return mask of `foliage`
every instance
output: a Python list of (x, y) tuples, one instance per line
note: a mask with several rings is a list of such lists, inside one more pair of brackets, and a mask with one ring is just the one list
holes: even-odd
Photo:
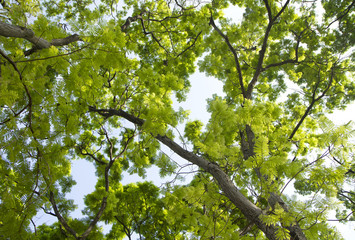
[[(335, 110), (344, 109), (355, 99), (354, 62), (355, 25), (354, 0), (310, 1), (236, 0), (188, 1), (142, 0), (60, 1), (46, 0), (5, 0), (1, 1), (0, 31), (0, 238), (25, 239), (131, 239), (138, 235), (140, 239), (299, 239), (341, 239), (340, 234), (328, 222), (329, 211), (336, 211), (336, 221), (346, 222), (355, 219), (355, 204), (354, 181), (355, 175), (353, 122), (337, 126), (326, 116)], [(196, 68), (223, 83), (224, 96), (215, 96), (206, 102), (210, 118), (204, 125), (203, 119), (191, 121), (185, 109), (176, 109), (173, 104), (185, 101)], [(70, 215), (76, 206), (66, 195), (75, 183), (71, 173), (71, 164), (79, 158), (94, 163), (98, 182), (93, 192), (85, 196), (84, 219), (72, 219)], [(170, 182), (158, 187), (149, 181), (122, 185), (123, 173), (147, 177), (151, 166), (158, 166), (161, 177), (179, 177), (178, 163), (160, 149), (164, 145), (181, 157), (185, 163), (197, 166), (187, 183)], [(38, 225), (32, 219), (42, 211), (58, 219), (52, 226)], [(228, 6), (244, 13), (241, 21), (237, 22), (222, 13)], [(103, 223), (113, 226), (107, 234), (98, 226)], [(185, 129), (181, 136), (176, 128)]]

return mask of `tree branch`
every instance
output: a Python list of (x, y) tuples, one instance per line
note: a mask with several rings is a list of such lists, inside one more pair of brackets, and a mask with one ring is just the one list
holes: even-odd
[(121, 31), (124, 32), (127, 30), (131, 23), (138, 20), (138, 19), (142, 19), (142, 16), (146, 13), (148, 12), (146, 11), (142, 11), (141, 13), (132, 17), (128, 17), (125, 22), (121, 27)]
[[(195, 45), (196, 42), (199, 36), (200, 36), (202, 32), (201, 30), (193, 40), (193, 43), (190, 45), (176, 56), (175, 58), (177, 58), (186, 52)], [(191, 40), (187, 43), (189, 44), (191, 41)]]
[[(158, 135), (154, 137), (181, 157), (190, 162), (198, 166), (202, 169), (211, 174), (217, 181), (220, 188), (229, 199), (244, 215), (249, 221), (254, 223), (270, 240), (277, 240), (275, 226), (268, 226), (260, 219), (260, 215), (263, 215), (262, 210), (245, 197), (234, 184), (230, 178), (217, 164), (210, 162), (204, 158), (196, 155), (191, 152), (186, 150), (179, 145), (167, 136)], [(89, 107), (89, 112), (95, 112), (105, 117), (117, 116), (122, 117), (131, 122), (140, 126), (144, 125), (144, 120), (136, 117), (120, 109), (119, 110), (111, 109), (96, 109), (96, 107)], [(298, 225), (296, 225), (288, 228), (293, 231), (290, 233), (298, 237), (299, 240), (306, 239)]]
[(209, 22), (212, 26), (217, 32), (224, 40), (227, 45), (228, 45), (229, 49), (232, 53), (234, 57), (234, 59), (236, 66), (238, 74), (239, 82), (243, 97), (246, 98), (247, 98), (247, 94), (246, 94), (244, 85), (243, 80), (243, 78), (240, 65), (238, 56), (235, 50), (231, 44), (228, 37), (224, 34), (222, 32), (216, 25), (213, 19), (212, 15), (211, 14), (210, 21), (211, 22)]
[(343, 12), (342, 14), (329, 24), (326, 28), (328, 28), (335, 22), (340, 20), (348, 14), (353, 6), (355, 5), (355, 1), (353, 1)]
[(302, 35), (305, 30), (301, 32), (299, 36), (295, 35), (297, 36), (297, 41), (295, 49), (295, 59), (290, 59), (277, 63), (273, 63), (268, 65), (261, 70), (264, 71), (270, 68), (280, 66), (291, 63), (297, 64), (301, 62), (298, 61), (299, 56), (298, 54), (299, 46), (301, 38)]
[(267, 10), (269, 21), (270, 23), (272, 20), (272, 14), (271, 9), (267, 0), (263, 0), (264, 3)]
[(87, 235), (88, 236), (95, 226), (100, 219), (106, 207), (107, 203), (107, 196), (104, 196), (102, 200), (100, 209), (93, 220), (91, 222), (86, 230), (78, 239), (86, 239)]
[(265, 33), (261, 50), (259, 52), (259, 57), (257, 67), (253, 77), (248, 86), (246, 94), (246, 98), (251, 99), (252, 97), (252, 92), (257, 81), (261, 73), (263, 68), (262, 67), (267, 47), (267, 44), (270, 32), (272, 28), (272, 27), (277, 19), (283, 12), (286, 8), (290, 1), (291, 0), (287, 0), (287, 1), (282, 8), (275, 17), (271, 19), (271, 10), (269, 5), (268, 4), (267, 0), (264, 0), (269, 16), (269, 22), (267, 27)]
[(8, 37), (21, 38), (28, 40), (30, 42), (34, 45), (32, 49), (25, 51), (25, 56), (28, 56), (38, 50), (48, 48), (51, 46), (62, 46), (81, 40), (79, 36), (80, 35), (75, 34), (61, 39), (54, 39), (50, 42), (42, 38), (36, 36), (32, 29), (28, 29), (28, 28), (10, 24), (0, 21), (0, 36)]
[(56, 214), (55, 214), (51, 212), (46, 211), (44, 207), (41, 207), (42, 210), (47, 214), (52, 216), (57, 217)]
[[(12, 65), (14, 69), (18, 74), (21, 82), (24, 87), (25, 90), (29, 100), (28, 103), (29, 104), (26, 104), (24, 108), (23, 108), (18, 112), (14, 114), (14, 117), (16, 117), (20, 115), (26, 108), (29, 108), (30, 113), (29, 114), (30, 117), (31, 115), (32, 99), (28, 89), (26, 85), (23, 82), (23, 78), (21, 73), (17, 67), (16, 63), (9, 57), (0, 49), (0, 55), (1, 55)], [(10, 121), (11, 119), (12, 118), (8, 118), (0, 123), (0, 125), (5, 124), (5, 123)], [(31, 126), (31, 121), (30, 124)]]
[[(341, 219), (329, 219), (326, 221), (349, 221), (348, 219), (349, 217), (355, 213), (355, 211), (353, 211), (348, 214), (348, 215)], [(355, 220), (350, 220), (350, 221), (354, 221)]]
[[(22, 81), (22, 75), (18, 68), (17, 67), (16, 63), (9, 57), (0, 49), (0, 53), (13, 67), (18, 74), (21, 81)], [(1, 23), (0, 25), (1, 27)]]
[(141, 22), (142, 30), (143, 28), (143, 33), (146, 35), (151, 35), (154, 41), (169, 55), (169, 52), (161, 43), (156, 37), (154, 33), (155, 32), (149, 31), (147, 31), (145, 27), (144, 22), (142, 18), (140, 18)]
[(131, 232), (129, 228), (124, 224), (125, 223), (121, 221), (118, 217), (119, 216), (114, 216), (117, 221), (123, 226), (123, 229), (125, 233), (129, 239), (130, 240), (131, 240)]
[(326, 93), (329, 89), (330, 88), (333, 81), (334, 71), (334, 67), (332, 67), (331, 75), (329, 79), (327, 88), (323, 91), (321, 95), (316, 98), (315, 95), (315, 93), (319, 84), (320, 81), (319, 80), (313, 92), (312, 100), (310, 104), (307, 108), (305, 112), (290, 135), (288, 139), (290, 140), (293, 138), (297, 131), (300, 127), (305, 119), (310, 113), (315, 103), (325, 96)]
[(51, 203), (56, 216), (59, 221), (66, 230), (70, 233), (77, 239), (78, 239), (76, 231), (69, 226), (65, 220), (60, 214), (55, 201), (53, 192), (51, 190), (50, 193), (50, 199), (49, 199)]

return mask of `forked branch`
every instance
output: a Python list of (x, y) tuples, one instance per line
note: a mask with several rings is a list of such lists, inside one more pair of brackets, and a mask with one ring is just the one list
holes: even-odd
[(288, 5), (290, 1), (291, 0), (287, 0), (283, 7), (282, 8), (275, 16), (276, 17), (272, 17), (272, 13), (269, 4), (267, 0), (264, 0), (264, 2), (268, 12), (269, 22), (266, 29), (263, 40), (262, 48), (259, 52), (259, 56), (257, 66), (254, 75), (252, 79), (248, 85), (246, 94), (246, 98), (251, 99), (252, 97), (252, 92), (257, 81), (263, 69), (262, 65), (265, 57), (265, 55), (267, 48), (268, 39), (272, 28), (276, 21), (279, 17), (284, 11)]
[(236, 51), (230, 42), (228, 36), (222, 33), (222, 32), (216, 25), (214, 21), (212, 15), (210, 18), (210, 24), (224, 40), (228, 47), (231, 52), (232, 52), (236, 66), (237, 69), (239, 82), (243, 97), (246, 98), (248, 98), (247, 97), (244, 86), (242, 73), (240, 64), (238, 56)]

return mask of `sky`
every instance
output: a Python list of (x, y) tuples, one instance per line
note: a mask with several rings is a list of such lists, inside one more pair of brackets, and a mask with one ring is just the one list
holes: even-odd
[[(206, 124), (210, 115), (206, 109), (207, 104), (206, 99), (211, 98), (215, 94), (221, 96), (225, 96), (222, 90), (223, 84), (219, 81), (211, 77), (207, 77), (204, 73), (197, 72), (190, 77), (191, 88), (186, 101), (180, 104), (174, 103), (176, 109), (181, 106), (186, 110), (190, 110), (189, 120), (200, 120)], [(67, 196), (67, 198), (72, 198), (79, 207), (79, 208), (72, 213), (72, 216), (79, 218), (84, 216), (81, 213), (84, 207), (83, 197), (87, 194), (93, 192), (96, 182), (96, 177), (94, 173), (95, 170), (91, 162), (83, 160), (74, 160), (72, 167), (72, 173), (78, 185), (73, 186), (72, 191)], [(125, 174), (122, 183), (126, 184), (139, 181), (152, 181), (158, 186), (165, 182), (171, 180), (174, 176), (161, 180), (158, 173), (159, 171), (156, 167), (152, 167), (149, 171), (145, 180), (136, 175), (131, 175)], [(351, 120), (355, 122), (355, 103), (349, 105), (345, 111), (336, 110), (333, 114), (329, 116), (336, 124), (344, 124)], [(352, 239), (355, 234), (355, 223), (350, 223), (345, 225), (335, 222), (331, 222), (331, 224), (335, 225), (342, 234), (346, 240)], [(229, 8), (225, 11), (226, 16), (230, 17), (235, 21), (240, 21), (242, 18), (242, 11), (235, 7)], [(47, 223), (48, 225), (56, 221), (56, 219), (43, 213), (39, 213), (35, 220), (36, 224)], [(162, 150), (172, 157), (177, 160), (177, 156), (165, 149)], [(105, 227), (106, 232), (109, 228)], [(331, 218), (335, 216), (330, 216)]]

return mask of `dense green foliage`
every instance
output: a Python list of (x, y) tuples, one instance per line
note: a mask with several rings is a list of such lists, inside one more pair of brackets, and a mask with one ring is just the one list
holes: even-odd
[[(355, 2), (350, 0), (324, 0), (320, 1), (228, 0), (201, 1), (175, 0), (73, 0), (1, 0), (0, 22), (0, 239), (138, 239), (291, 239), (341, 239), (341, 235), (327, 222), (329, 212), (336, 211), (337, 220), (344, 222), (355, 219), (355, 196), (354, 187), (355, 171), (353, 122), (336, 127), (326, 115), (337, 109), (345, 109), (355, 98), (354, 63), (355, 23)], [(197, 69), (223, 83), (224, 96), (215, 96), (206, 102), (211, 117), (205, 126), (202, 121), (189, 119), (187, 110), (173, 108), (173, 101), (183, 102), (194, 79), (190, 77)], [(78, 159), (85, 159), (95, 165), (97, 180), (95, 191), (85, 196), (84, 219), (72, 219), (69, 213), (76, 208), (73, 201), (65, 197), (75, 183), (71, 174), (71, 164)], [(123, 172), (146, 177), (152, 165), (159, 167), (161, 176), (174, 178), (179, 169), (175, 161), (159, 149), (164, 144), (186, 161), (197, 166), (198, 171), (191, 172), (188, 183), (172, 182), (158, 186), (148, 181), (125, 185), (121, 183)], [(59, 219), (51, 226), (39, 225), (33, 221), (37, 213), (43, 211)], [(223, 10), (231, 6), (244, 12), (242, 21), (235, 22), (223, 14)], [(109, 224), (113, 228), (105, 235), (97, 222)], [(176, 127), (185, 129), (180, 136)]]

